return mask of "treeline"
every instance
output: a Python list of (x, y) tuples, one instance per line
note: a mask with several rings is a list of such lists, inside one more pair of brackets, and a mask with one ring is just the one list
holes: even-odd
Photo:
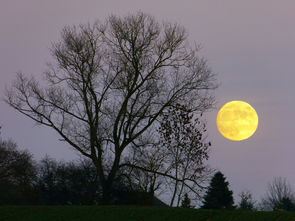
[[(149, 136), (140, 138), (140, 142), (128, 144), (132, 147), (125, 152), (117, 171), (113, 174), (112, 183), (108, 187), (104, 187), (106, 178), (105, 174), (113, 170), (111, 164), (113, 160), (112, 155), (108, 155), (107, 151), (103, 151), (105, 161), (97, 161), (85, 156), (82, 161), (66, 163), (46, 158), (38, 162), (33, 162), (31, 155), (25, 151), (17, 151), (16, 146), (13, 142), (2, 141), (2, 145), (5, 161), (10, 162), (2, 168), (14, 168), (15, 157), (24, 158), (30, 170), (26, 173), (30, 174), (31, 180), (24, 181), (30, 190), (23, 191), (25, 195), (13, 192), (8, 197), (5, 188), (10, 185), (13, 190), (22, 188), (26, 185), (12, 186), (8, 178), (4, 178), (3, 191), (7, 197), (3, 202), (11, 203), (58, 204), (129, 204), (152, 205), (163, 205), (163, 203), (154, 196), (166, 191), (168, 205), (179, 207), (189, 200), (182, 202), (189, 195), (193, 203), (200, 200), (213, 171), (206, 163), (209, 156), (209, 148), (212, 144), (206, 141), (206, 127), (202, 120), (195, 117), (187, 107), (179, 104), (177, 106), (167, 109), (167, 113), (163, 114), (157, 132), (150, 131)], [(17, 171), (8, 176), (12, 177), (19, 177)], [(24, 196), (32, 191), (30, 197)], [(16, 194), (24, 197), (17, 199)], [(109, 198), (106, 200), (105, 189)], [(81, 192), (83, 195), (76, 194)]]
[[(15, 142), (0, 140), (0, 205), (90, 205), (101, 204), (102, 193), (96, 170), (91, 161), (84, 159), (77, 161), (67, 162), (57, 161), (48, 157), (43, 158), (41, 161), (37, 162), (34, 161), (31, 154), (27, 151), (18, 150)], [(131, 186), (122, 178), (119, 175), (111, 192), (114, 199), (113, 204), (133, 204), (150, 205), (154, 203), (153, 196)], [(158, 199), (157, 204), (162, 203)]]
[[(85, 159), (69, 162), (63, 162), (52, 159), (47, 156), (38, 162), (34, 161), (31, 154), (27, 151), (17, 149), (17, 145), (12, 141), (7, 141), (0, 139), (0, 205), (96, 205), (103, 204), (102, 199), (102, 189), (99, 182), (96, 169), (90, 160)], [(255, 201), (252, 195), (249, 191), (245, 191), (239, 194), (240, 200), (236, 205), (234, 204), (233, 193), (230, 189), (229, 184), (224, 175), (219, 171), (214, 174), (211, 180), (206, 192), (203, 196), (200, 204), (202, 209), (223, 209), (262, 210), (276, 210), (295, 211), (295, 196), (291, 186), (284, 178), (276, 178), (268, 185), (267, 192), (260, 202)], [(122, 205), (130, 204), (137, 205), (148, 205), (165, 206), (165, 204), (154, 196), (156, 194), (146, 189), (144, 190), (134, 183), (130, 183), (123, 173), (117, 177), (115, 184), (112, 189), (113, 204)], [(191, 203), (190, 194), (185, 193), (181, 200), (180, 206), (186, 208), (194, 208)]]
[(260, 202), (255, 201), (250, 191), (244, 191), (239, 194), (240, 200), (237, 205), (234, 205), (233, 192), (229, 188), (229, 183), (221, 172), (217, 171), (212, 178), (209, 186), (203, 200), (203, 204), (200, 208), (207, 209), (230, 209), (228, 210), (236, 209), (253, 211), (258, 210), (263, 210), (274, 211), (278, 210), (287, 211), (295, 211), (295, 195), (293, 190), (291, 186), (286, 179), (279, 177), (274, 178), (272, 182), (268, 184), (267, 191), (265, 195), (262, 198)]

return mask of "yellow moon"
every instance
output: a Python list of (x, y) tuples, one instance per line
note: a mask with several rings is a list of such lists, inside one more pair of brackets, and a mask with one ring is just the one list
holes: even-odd
[(258, 116), (254, 108), (249, 104), (243, 101), (232, 101), (227, 103), (219, 110), (216, 121), (217, 123), (217, 127), (220, 133), (226, 138), (232, 140), (239, 141), (244, 140), (252, 136), (255, 132), (258, 126)]

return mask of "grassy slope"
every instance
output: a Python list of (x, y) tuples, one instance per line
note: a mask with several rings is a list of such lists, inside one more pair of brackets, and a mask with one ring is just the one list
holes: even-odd
[(254, 212), (232, 211), (210, 211), (189, 209), (165, 208), (154, 208), (132, 207), (115, 207), (77, 206), (33, 206), (29, 207), (21, 206), (4, 206), (0, 208), (0, 221), (76, 221), (80, 220), (87, 221), (121, 221), (125, 220), (132, 221), (295, 221), (295, 213), (279, 212)]

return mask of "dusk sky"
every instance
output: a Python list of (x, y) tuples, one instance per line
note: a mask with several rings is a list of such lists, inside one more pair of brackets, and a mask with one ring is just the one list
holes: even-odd
[[(33, 75), (40, 79), (46, 68), (46, 63), (52, 61), (50, 50), (51, 44), (60, 39), (60, 32), (65, 25), (92, 23), (98, 19), (102, 21), (108, 16), (113, 14), (122, 16), (140, 11), (150, 14), (160, 21), (176, 22), (185, 27), (188, 33), (190, 42), (200, 44), (202, 48), (200, 55), (206, 58), (220, 85), (215, 92), (216, 102), (216, 108), (205, 115), (209, 133), (208, 139), (212, 144), (209, 163), (212, 167), (222, 171), (228, 179), (236, 197), (242, 190), (250, 190), (257, 201), (265, 193), (267, 184), (276, 176), (286, 177), (295, 189), (295, 147), (294, 143), (295, 127), (295, 85), (295, 30), (294, 26), (295, 16), (295, 0), (289, 0), (182, 0), (157, 1), (129, 0), (122, 1), (108, 0), (5, 0), (0, 0), (0, 88), (1, 98), (4, 98), (5, 87), (10, 85), (15, 78), (17, 72), (23, 72), (26, 76)], [(2, 99), (0, 103), (0, 113), (1, 137), (5, 139), (10, 138), (17, 142), (20, 147), (27, 149), (34, 154), (35, 159), (40, 159), (47, 154), (54, 158), (67, 160), (76, 159), (79, 155), (66, 144), (59, 141), (59, 137), (53, 130), (42, 127), (36, 126), (33, 121), (18, 113), (7, 105)], [(225, 103), (232, 100), (242, 100), (251, 104), (256, 110), (259, 116), (259, 125), (255, 134), (249, 139), (242, 141), (230, 141), (221, 136), (217, 130), (215, 121), (218, 109)]]

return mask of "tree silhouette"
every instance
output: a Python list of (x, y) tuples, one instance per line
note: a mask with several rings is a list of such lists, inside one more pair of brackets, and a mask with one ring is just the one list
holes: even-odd
[(294, 204), (295, 204), (295, 194), (290, 183), (288, 183), (286, 179), (281, 177), (275, 177), (272, 182), (268, 184), (268, 186), (266, 195), (262, 198), (262, 204), (265, 209), (270, 209), (274, 210), (279, 209), (286, 209), (282, 207), (284, 207), (288, 208), (289, 201)]
[(208, 189), (204, 198), (204, 200), (202, 208), (205, 209), (232, 209), (234, 208), (233, 204), (234, 204), (232, 193), (234, 192), (230, 191), (228, 186), (229, 184), (224, 176), (221, 172), (216, 172), (212, 179), (210, 183), (209, 189)]
[(211, 174), (211, 170), (205, 163), (209, 156), (209, 148), (212, 144), (206, 140), (207, 136), (205, 123), (202, 122), (201, 115), (193, 112), (188, 106), (178, 104), (174, 107), (170, 108), (163, 116), (159, 130), (161, 138), (161, 144), (164, 150), (165, 156), (165, 163), (169, 165), (169, 171), (176, 179), (169, 182), (173, 192), (170, 203), (172, 207), (177, 196), (176, 206), (180, 205), (181, 198), (183, 197), (183, 192), (193, 192), (196, 199), (200, 199), (200, 193), (204, 188), (204, 182), (209, 180), (208, 179)]
[(97, 179), (96, 169), (92, 163), (88, 160), (82, 160), (78, 162), (60, 162), (50, 158), (47, 156), (38, 163), (38, 176), (35, 183), (35, 187), (39, 194), (39, 204), (52, 205), (63, 205), (68, 204), (75, 205), (82, 205), (99, 204), (101, 197), (101, 189)]
[(184, 196), (184, 198), (181, 203), (181, 207), (184, 208), (191, 208), (192, 206), (191, 205), (191, 201), (187, 193), (185, 193)]
[(97, 170), (103, 193), (104, 204), (109, 204), (111, 199), (110, 192), (119, 170), (123, 167), (136, 167), (136, 165), (124, 164), (124, 156), (133, 143), (140, 145), (139, 138), (145, 136), (146, 131), (150, 130), (157, 125), (157, 120), (166, 109), (178, 103), (189, 104), (192, 109), (201, 111), (211, 107), (213, 100), (209, 90), (216, 88), (215, 79), (205, 60), (198, 56), (199, 49), (188, 46), (186, 33), (184, 28), (176, 24), (166, 23), (160, 25), (153, 17), (142, 13), (123, 17), (111, 16), (104, 22), (98, 22), (93, 25), (83, 25), (65, 28), (62, 33), (62, 40), (54, 45), (52, 51), (55, 62), (49, 66), (49, 70), (45, 74), (47, 82), (41, 85), (35, 78), (27, 78), (23, 74), (19, 74), (11, 89), (6, 91), (6, 102), (13, 108), (41, 125), (49, 127), (57, 132), (65, 142), (86, 157), (91, 159)]
[(11, 140), (4, 140), (0, 138), (0, 204), (31, 204), (35, 197), (33, 189), (33, 185), (36, 175), (35, 163), (32, 158), (32, 155), (28, 151), (24, 150), (19, 150), (16, 143)]
[(278, 204), (275, 209), (279, 209), (287, 211), (295, 211), (295, 204), (289, 197), (285, 197), (283, 198), (282, 198)]
[(252, 197), (252, 194), (248, 191), (244, 191), (239, 195), (241, 199), (239, 203), (239, 209), (246, 210), (254, 210), (255, 202)]

